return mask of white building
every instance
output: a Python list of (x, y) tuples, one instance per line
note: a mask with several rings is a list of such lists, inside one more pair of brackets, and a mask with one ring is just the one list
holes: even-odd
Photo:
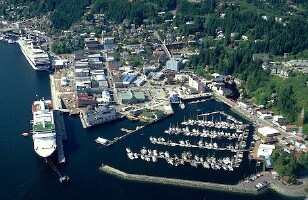
[(190, 87), (195, 88), (198, 92), (202, 92), (201, 93), (205, 91), (205, 84), (196, 76), (190, 76), (189, 79), (188, 83)]
[(258, 128), (258, 133), (259, 133), (264, 136), (266, 137), (269, 136), (274, 136), (279, 134), (279, 131), (273, 128), (267, 127), (260, 127), (262, 128)]
[(272, 152), (275, 148), (275, 145), (260, 144), (258, 149), (257, 156), (260, 157), (268, 158), (272, 153)]
[(101, 101), (106, 104), (108, 104), (112, 101), (111, 100), (110, 94), (108, 90), (103, 90), (102, 93)]
[(272, 119), (272, 115), (270, 114), (262, 114), (258, 117), (261, 119), (265, 120)]
[(246, 109), (253, 108), (253, 105), (251, 104), (246, 103), (242, 102), (238, 102), (238, 105), (243, 108)]
[(288, 124), (288, 122), (283, 116), (279, 115), (275, 115), (273, 118), (273, 123), (279, 124), (280, 125), (284, 125)]

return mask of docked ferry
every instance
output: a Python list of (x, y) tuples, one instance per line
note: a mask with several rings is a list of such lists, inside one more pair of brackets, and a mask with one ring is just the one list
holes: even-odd
[(17, 41), (21, 49), (21, 50), (31, 66), (34, 70), (47, 70), (50, 68), (51, 64), (49, 57), (49, 55), (42, 49), (39, 46), (35, 45), (32, 39), (29, 39), (24, 37), (20, 37)]
[(52, 108), (52, 102), (49, 100), (40, 99), (42, 100), (34, 101), (34, 102), (32, 106), (33, 120), (31, 121), (32, 125), (32, 131), (31, 131), (33, 139), (34, 147), (35, 152), (40, 156), (45, 158), (50, 156), (56, 149), (57, 145), (56, 144), (56, 136), (54, 118)]

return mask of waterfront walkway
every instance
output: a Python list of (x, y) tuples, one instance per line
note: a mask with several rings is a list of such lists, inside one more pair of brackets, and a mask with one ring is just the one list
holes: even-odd
[(202, 189), (207, 189), (221, 191), (226, 191), (238, 193), (243, 193), (256, 195), (260, 193), (260, 192), (253, 188), (243, 188), (242, 185), (231, 185), (214, 183), (188, 180), (170, 178), (151, 176), (145, 175), (129, 174), (114, 168), (107, 165), (102, 164), (100, 168), (103, 172), (128, 180), (144, 182), (162, 184), (179, 186), (184, 187), (188, 187)]

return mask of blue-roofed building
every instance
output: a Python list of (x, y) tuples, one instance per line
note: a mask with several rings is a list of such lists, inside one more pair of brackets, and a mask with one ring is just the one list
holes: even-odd
[(136, 79), (136, 75), (126, 75), (123, 79), (123, 85), (128, 85), (132, 84), (132, 82)]
[(273, 162), (271, 158), (271, 156), (266, 156), (265, 159), (265, 165), (267, 169), (272, 169), (273, 167)]
[(169, 101), (172, 103), (180, 103), (180, 99), (178, 95), (179, 94), (172, 94), (171, 96), (170, 94)]

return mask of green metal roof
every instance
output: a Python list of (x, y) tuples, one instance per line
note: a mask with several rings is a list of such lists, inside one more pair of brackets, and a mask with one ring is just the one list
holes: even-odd
[(45, 127), (43, 127), (43, 123), (40, 123), (33, 125), (33, 130), (37, 131), (42, 130), (42, 131), (45, 130), (53, 130), (55, 127), (55, 125), (49, 122), (50, 123), (46, 122), (45, 123)]

